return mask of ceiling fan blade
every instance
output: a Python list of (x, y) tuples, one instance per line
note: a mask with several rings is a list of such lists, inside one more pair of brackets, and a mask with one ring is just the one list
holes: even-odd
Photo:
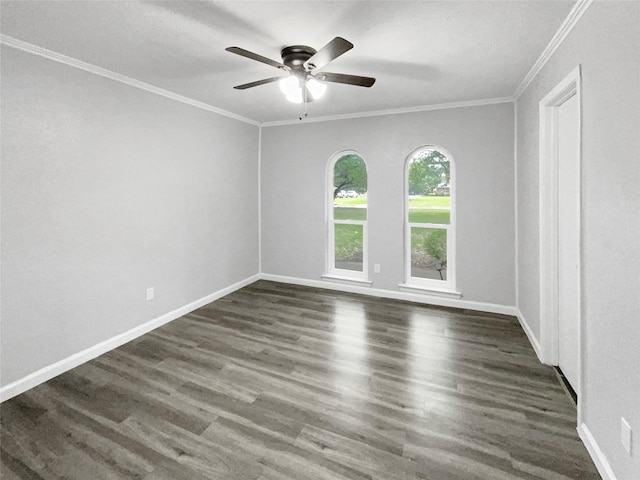
[(277, 68), (284, 69), (288, 69), (285, 65), (281, 63), (260, 55), (241, 48), (233, 46), (225, 49), (226, 51), (254, 60), (258, 61)]
[(352, 85), (366, 87), (371, 87), (375, 83), (376, 79), (371, 77), (360, 76), (326, 72), (320, 72), (314, 76), (315, 78), (322, 81), (347, 84)]
[(338, 57), (350, 49), (355, 45), (341, 37), (336, 37), (323, 47), (303, 64), (307, 70), (314, 69), (319, 69)]
[(270, 78), (264, 79), (244, 84), (235, 86), (233, 88), (235, 89), (242, 90), (250, 88), (257, 86), (275, 82), (283, 78), (288, 78), (286, 77), (272, 77)]

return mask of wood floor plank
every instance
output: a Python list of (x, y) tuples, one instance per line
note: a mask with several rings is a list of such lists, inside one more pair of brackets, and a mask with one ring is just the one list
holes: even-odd
[(0, 475), (5, 479), (265, 480), (286, 479), (359, 480), (590, 480), (600, 478), (575, 430), (576, 411), (551, 369), (539, 363), (515, 317), (472, 312), (260, 280), (3, 403), (0, 409)]

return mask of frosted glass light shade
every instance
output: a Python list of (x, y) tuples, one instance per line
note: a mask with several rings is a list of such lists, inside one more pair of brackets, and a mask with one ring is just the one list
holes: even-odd
[(307, 88), (314, 100), (320, 99), (324, 94), (327, 88), (325, 84), (311, 77), (306, 83)]
[(302, 103), (303, 99), (302, 91), (298, 77), (291, 75), (292, 76), (286, 77), (279, 81), (279, 86), (281, 90), (285, 95), (288, 101), (295, 103)]
[(284, 94), (288, 101), (295, 103), (302, 103), (304, 99), (303, 92), (303, 86), (307, 87), (307, 91), (314, 100), (320, 99), (324, 94), (327, 88), (325, 84), (313, 78), (303, 82), (301, 82), (299, 78), (294, 75), (284, 78), (279, 81), (279, 87)]

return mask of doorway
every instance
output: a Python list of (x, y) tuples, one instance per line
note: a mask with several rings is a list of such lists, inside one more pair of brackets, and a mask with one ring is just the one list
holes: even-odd
[(581, 366), (581, 257), (581, 176), (580, 161), (581, 127), (580, 66), (554, 88), (540, 103), (540, 288), (541, 348), (544, 362), (559, 367), (578, 397), (578, 420), (580, 416)]
[(559, 337), (558, 350), (558, 366), (575, 392), (579, 392), (579, 353), (578, 336), (580, 321), (580, 280), (579, 276), (580, 260), (579, 256), (580, 236), (580, 200), (579, 115), (578, 95), (574, 94), (557, 107), (558, 123), (557, 127), (558, 179), (558, 333)]

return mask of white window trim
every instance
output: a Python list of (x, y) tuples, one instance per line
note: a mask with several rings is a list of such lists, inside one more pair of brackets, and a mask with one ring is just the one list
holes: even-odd
[[(344, 150), (333, 155), (327, 165), (325, 183), (326, 187), (325, 208), (325, 220), (327, 236), (327, 248), (325, 253), (326, 265), (326, 273), (321, 276), (322, 280), (334, 281), (353, 284), (371, 286), (372, 282), (369, 280), (368, 249), (368, 211), (367, 214), (367, 220), (334, 220), (333, 214), (334, 166), (339, 159), (346, 155), (353, 154), (361, 157), (367, 166), (366, 160), (357, 152), (353, 150)], [(344, 269), (335, 268), (335, 224), (342, 224), (361, 225), (363, 229), (363, 269), (361, 272)], [(368, 203), (369, 194), (367, 190), (367, 201)]]
[(349, 278), (339, 275), (327, 274), (323, 274), (325, 275), (321, 275), (322, 280), (350, 285), (353, 285), (371, 287), (372, 285), (372, 281), (368, 280), (353, 278)]
[(402, 283), (398, 285), (400, 290), (412, 293), (422, 293), (440, 297), (449, 298), (455, 298), (457, 299), (462, 298), (462, 293), (458, 291), (452, 290), (418, 286), (414, 284)]
[[(427, 293), (435, 295), (450, 296), (460, 298), (463, 294), (457, 290), (456, 285), (456, 182), (455, 162), (449, 151), (437, 145), (424, 145), (413, 150), (407, 157), (404, 164), (404, 232), (405, 282), (398, 285), (400, 289)], [(450, 224), (420, 223), (409, 223), (409, 191), (408, 170), (411, 159), (420, 151), (429, 149), (440, 151), (450, 161)], [(411, 227), (447, 229), (447, 280), (428, 279), (411, 276)]]

